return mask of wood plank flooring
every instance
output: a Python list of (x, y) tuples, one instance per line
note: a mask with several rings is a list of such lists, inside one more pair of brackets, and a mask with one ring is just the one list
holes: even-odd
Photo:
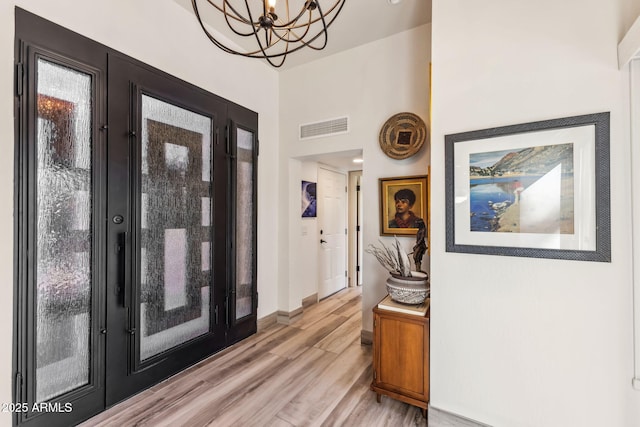
[(426, 426), (427, 422), (418, 408), (385, 397), (377, 404), (375, 394), (369, 390), (372, 376), (372, 348), (360, 344), (361, 316), (361, 288), (348, 288), (306, 309), (302, 318), (289, 326), (276, 324), (171, 378), (113, 407), (82, 424), (81, 427), (114, 426), (186, 426), (190, 427), (211, 426), (378, 426)]

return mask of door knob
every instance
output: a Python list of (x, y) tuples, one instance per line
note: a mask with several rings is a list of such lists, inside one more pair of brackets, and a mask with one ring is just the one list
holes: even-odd
[(323, 239), (320, 239), (320, 243), (327, 243), (327, 241)]

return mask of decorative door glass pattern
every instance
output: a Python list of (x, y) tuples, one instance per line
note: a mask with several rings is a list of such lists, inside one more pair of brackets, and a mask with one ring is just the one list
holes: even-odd
[(36, 373), (35, 402), (44, 402), (88, 383), (91, 351), (90, 345), (92, 284), (92, 159), (92, 105), (93, 101), (92, 76), (88, 74), (39, 58), (37, 62), (36, 177), (36, 266), (35, 271), (36, 291), (36, 346), (35, 355)]
[(139, 248), (140, 270), (140, 360), (143, 361), (173, 348), (210, 331), (211, 256), (211, 218), (213, 196), (211, 159), (212, 147), (212, 119), (146, 95), (142, 95), (141, 110), (142, 129), (140, 175), (140, 227)]
[[(11, 403), (24, 408), (12, 417), (15, 426), (73, 425), (173, 375), (256, 332), (256, 187), (258, 114), (16, 7), (14, 74), (15, 163), (13, 252), (15, 256)], [(233, 214), (240, 193), (241, 219)], [(240, 132), (240, 161), (238, 165), (238, 125), (249, 132)], [(236, 303), (236, 282), (243, 302)], [(237, 239), (245, 240), (239, 257)], [(236, 276), (237, 266), (244, 270)]]
[(237, 215), (236, 228), (236, 320), (245, 317), (253, 313), (253, 263), (254, 255), (253, 251), (254, 233), (254, 185), (254, 133), (238, 128), (237, 137), (236, 214)]

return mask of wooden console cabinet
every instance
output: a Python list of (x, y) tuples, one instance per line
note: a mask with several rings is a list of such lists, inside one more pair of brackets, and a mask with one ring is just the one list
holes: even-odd
[(421, 408), (423, 415), (426, 415), (429, 399), (429, 321), (430, 311), (428, 310), (425, 316), (407, 314), (381, 309), (376, 306), (373, 310), (374, 317), (373, 338), (373, 381), (370, 389), (377, 393), (377, 401), (380, 402), (381, 394)]

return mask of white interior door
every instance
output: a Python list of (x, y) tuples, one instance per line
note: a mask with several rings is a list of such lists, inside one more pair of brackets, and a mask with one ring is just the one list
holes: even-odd
[(320, 274), (318, 294), (319, 298), (324, 298), (346, 287), (346, 179), (346, 175), (321, 168), (318, 171), (318, 206), (319, 242), (320, 246), (319, 255), (319, 270)]

